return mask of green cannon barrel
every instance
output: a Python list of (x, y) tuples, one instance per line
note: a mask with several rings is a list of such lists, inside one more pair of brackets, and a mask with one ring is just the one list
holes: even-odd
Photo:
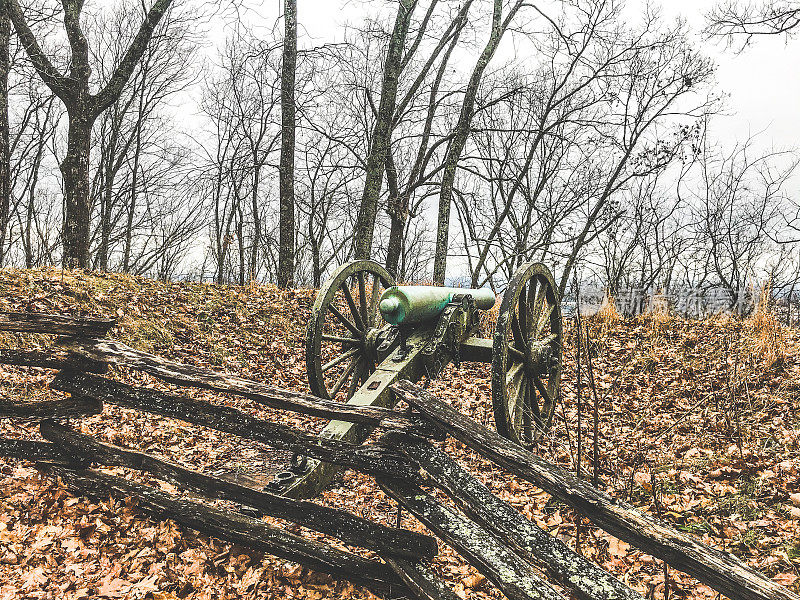
[(478, 309), (489, 310), (495, 305), (496, 297), (492, 289), (477, 289), (424, 286), (393, 286), (385, 291), (380, 300), (379, 308), (385, 320), (393, 325), (419, 323), (433, 318), (439, 315), (455, 295), (468, 294), (472, 296)]

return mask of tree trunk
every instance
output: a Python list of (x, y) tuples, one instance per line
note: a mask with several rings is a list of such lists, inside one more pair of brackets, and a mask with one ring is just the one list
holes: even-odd
[(387, 270), (392, 276), (396, 278), (400, 276), (399, 262), (403, 251), (406, 224), (408, 215), (408, 200), (405, 196), (400, 198), (390, 198), (391, 205), (389, 215), (390, 213), (391, 222), (389, 240), (387, 249), (386, 266)]
[(390, 40), (385, 63), (379, 108), (375, 123), (367, 162), (365, 183), (355, 229), (352, 254), (354, 258), (370, 258), (378, 204), (388, 150), (391, 142), (391, 128), (395, 110), (398, 82), (403, 64), (403, 51), (412, 13), (416, 4), (414, 0), (400, 0), (399, 8)]
[(279, 233), (278, 286), (282, 288), (290, 288), (294, 286), (295, 255), (294, 181), (295, 119), (295, 81), (297, 46), (297, 0), (284, 0), (285, 5), (284, 12), (285, 31), (283, 51), (281, 83), (282, 134), (279, 172), (280, 203), (279, 218)]
[(245, 283), (247, 266), (246, 261), (244, 245), (244, 212), (242, 208), (241, 200), (237, 200), (237, 210), (238, 216), (236, 230), (236, 234), (239, 258), (239, 285), (243, 286)]
[(87, 268), (89, 259), (90, 216), (91, 210), (89, 188), (89, 158), (92, 121), (85, 110), (73, 108), (69, 113), (67, 152), (60, 166), (63, 178), (65, 212), (64, 217), (63, 242), (63, 264), (65, 268)]
[(433, 279), (436, 284), (443, 285), (445, 279), (449, 234), (450, 207), (452, 200), (454, 183), (458, 162), (464, 149), (470, 130), (478, 88), (484, 72), (494, 54), (509, 23), (522, 4), (520, 0), (515, 2), (505, 20), (502, 19), (503, 0), (494, 0), (492, 23), (490, 37), (475, 66), (466, 89), (459, 117), (445, 157), (439, 198), (437, 232)]
[(8, 232), (11, 188), (10, 159), (9, 116), (8, 107), (8, 78), (10, 67), (9, 49), (10, 37), (10, 24), (5, 3), (0, 1), (0, 268), (3, 264), (5, 256), (5, 246)]
[(129, 204), (127, 208), (125, 238), (122, 268), (123, 272), (129, 272), (131, 265), (131, 259), (133, 232), (133, 225), (136, 207), (139, 164), (141, 149), (141, 125), (137, 125), (136, 142), (136, 147), (132, 171), (131, 187)]
[(106, 168), (106, 173), (104, 181), (104, 189), (101, 196), (100, 225), (100, 244), (96, 262), (98, 271), (108, 272), (108, 261), (110, 245), (111, 229), (111, 207), (113, 199), (113, 183), (114, 177), (112, 161), (114, 156), (109, 156)]
[(391, 223), (389, 240), (387, 249), (386, 266), (387, 271), (394, 277), (398, 278), (398, 267), (403, 248), (405, 230), (409, 209), (409, 199), (407, 193), (401, 193), (398, 186), (396, 169), (391, 151), (387, 152), (386, 172), (389, 194), (387, 210)]
[(259, 201), (260, 176), (261, 166), (258, 161), (257, 153), (253, 152), (254, 168), (251, 195), (251, 208), (253, 220), (253, 237), (249, 260), (248, 278), (252, 281), (257, 279), (258, 275), (258, 263), (262, 234), (261, 218), (259, 212)]

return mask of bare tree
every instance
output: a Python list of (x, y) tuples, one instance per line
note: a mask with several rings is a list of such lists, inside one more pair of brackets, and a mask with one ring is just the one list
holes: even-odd
[[(295, 110), (295, 77), (297, 53), (297, 0), (284, 0), (284, 14), (285, 32), (284, 36), (281, 83), (281, 108), (282, 118), (280, 164), (280, 197), (278, 283), (278, 287), (289, 288), (294, 286), (295, 252), (295, 200), (294, 196)], [(260, 222), (255, 226), (255, 236), (254, 245), (258, 246), (260, 242)]]
[[(416, 76), (398, 104), (395, 119), (395, 130), (398, 134), (387, 152), (386, 169), (389, 196), (387, 202), (386, 211), (391, 221), (386, 256), (386, 269), (394, 275), (404, 278), (418, 279), (416, 260), (411, 271), (407, 271), (404, 265), (410, 265), (405, 244), (410, 232), (408, 218), (418, 216), (424, 195), (418, 196), (417, 191), (433, 185), (433, 177), (440, 167), (430, 168), (435, 151), (445, 143), (447, 138), (435, 134), (434, 125), (437, 120), (443, 121), (442, 106), (447, 95), (442, 96), (442, 86), (450, 59), (468, 22), (467, 16), (474, 0), (467, 0), (460, 7), (441, 34), (435, 47), (427, 58), (418, 68)], [(407, 155), (409, 164), (404, 176), (395, 159), (395, 155)], [(411, 49), (416, 49), (425, 30), (420, 28)], [(420, 250), (420, 232), (417, 227), (412, 238)], [(414, 114), (422, 115), (422, 131), (417, 133), (419, 123), (415, 121)], [(410, 62), (412, 57), (411, 50), (404, 62)], [(426, 91), (424, 84), (433, 75)], [(439, 63), (434, 71), (437, 59)]]
[(695, 247), (702, 250), (706, 258), (703, 262), (708, 265), (717, 282), (727, 290), (733, 303), (744, 293), (771, 252), (780, 248), (771, 247), (771, 240), (775, 239), (788, 196), (785, 187), (800, 163), (797, 157), (787, 152), (774, 151), (759, 153), (753, 149), (754, 139), (750, 138), (727, 152), (713, 148), (709, 140), (705, 138), (703, 149), (696, 161), (697, 177), (678, 188), (691, 204), (695, 215)]
[[(91, 162), (90, 198), (92, 207), (99, 207), (98, 220), (91, 237), (92, 267), (108, 270), (113, 259), (124, 272), (130, 270), (136, 229), (147, 225), (138, 222), (146, 213), (141, 198), (144, 185), (150, 185), (149, 198), (160, 195), (151, 186), (158, 185), (172, 186), (173, 176), (156, 178), (149, 175), (163, 172), (158, 165), (150, 164), (150, 156), (155, 155), (167, 162), (182, 151), (176, 147), (179, 136), (167, 132), (174, 127), (166, 115), (168, 103), (192, 82), (194, 70), (190, 67), (195, 51), (195, 43), (183, 18), (168, 11), (161, 21), (127, 84), (118, 98), (96, 121), (93, 131), (94, 158)], [(114, 14), (101, 13), (87, 24), (95, 41), (90, 49), (101, 79), (109, 79), (127, 46), (124, 33), (135, 27), (136, 16), (125, 10)], [(148, 177), (141, 175), (146, 165)]]
[(433, 280), (440, 285), (444, 283), (446, 270), (449, 234), (450, 209), (457, 165), (467, 141), (473, 116), (476, 96), (483, 75), (511, 21), (523, 4), (523, 0), (515, 0), (503, 18), (503, 0), (494, 0), (492, 21), (489, 38), (473, 69), (465, 91), (458, 120), (454, 128), (452, 138), (449, 143), (443, 166), (439, 198), (436, 246), (434, 265)]
[[(713, 74), (713, 65), (689, 44), (686, 27), (678, 23), (669, 29), (658, 26), (658, 13), (646, 12), (642, 29), (631, 34), (634, 41), (621, 39), (629, 50), (609, 75), (611, 84), (607, 118), (595, 124), (602, 142), (594, 159), (597, 165), (597, 187), (586, 204), (565, 262), (560, 284), (561, 292), (566, 289), (579, 254), (612, 220), (598, 221), (613, 195), (635, 178), (648, 176), (664, 168), (681, 155), (687, 143), (691, 145), (697, 134), (695, 122), (714, 110), (715, 102), (702, 92)], [(659, 132), (666, 127), (672, 130), (670, 136)], [(676, 120), (681, 114), (686, 122)]]
[(399, 79), (403, 66), (403, 53), (412, 13), (417, 3), (415, 0), (400, 0), (384, 63), (384, 70), (380, 101), (376, 116), (366, 164), (365, 182), (353, 240), (353, 256), (359, 258), (370, 258), (378, 204), (390, 142)]
[[(11, 180), (13, 198), (9, 231), (9, 258), (28, 268), (54, 263), (55, 253), (60, 246), (60, 236), (54, 234), (58, 229), (58, 221), (61, 216), (57, 209), (61, 203), (56, 201), (57, 185), (50, 173), (57, 169), (55, 157), (55, 143), (57, 130), (62, 114), (55, 97), (46, 89), (42, 89), (35, 79), (28, 79), (22, 90), (17, 90), (16, 98), (22, 106), (22, 110), (17, 113), (11, 142), (12, 156)], [(15, 242), (18, 250), (22, 252), (21, 257), (13, 252)]]
[(281, 85), (280, 78), (280, 62), (277, 55), (278, 43), (256, 41), (247, 33), (237, 30), (228, 40), (221, 56), (221, 65), (206, 77), (201, 107), (211, 124), (208, 139), (202, 146), (206, 157), (201, 173), (213, 211), (211, 227), (212, 252), (216, 265), (216, 280), (221, 283), (229, 279), (232, 273), (242, 285), (248, 277), (258, 279), (261, 272), (272, 278), (277, 276), (279, 244), (277, 236), (262, 236), (262, 226), (270, 210), (269, 186), (262, 184), (271, 172), (265, 168), (279, 147), (281, 139), (281, 124), (277, 117), (280, 106)]
[(752, 2), (742, 2), (738, 0), (726, 0), (717, 4), (706, 15), (706, 33), (711, 36), (727, 37), (730, 42), (736, 38), (743, 38), (743, 45), (747, 45), (754, 36), (769, 35), (779, 35), (794, 36), (800, 23), (800, 3), (793, 0), (766, 1), (758, 3)]
[(91, 132), (92, 126), (97, 117), (118, 99), (146, 48), (153, 32), (173, 0), (156, 0), (148, 12), (113, 74), (98, 92), (93, 94), (90, 90), (90, 75), (89, 46), (80, 23), (84, 0), (62, 0), (64, 26), (71, 52), (69, 71), (66, 76), (55, 67), (38, 42), (17, 0), (5, 0), (15, 31), (40, 77), (64, 104), (69, 118), (67, 151), (61, 164), (65, 197), (65, 208), (63, 238), (63, 265), (68, 268), (89, 266), (89, 249), (91, 209), (89, 183)]
[(10, 69), (10, 43), (11, 31), (6, 2), (0, 1), (0, 266), (3, 265), (5, 254), (7, 230), (9, 225), (11, 198), (11, 163), (8, 82)]

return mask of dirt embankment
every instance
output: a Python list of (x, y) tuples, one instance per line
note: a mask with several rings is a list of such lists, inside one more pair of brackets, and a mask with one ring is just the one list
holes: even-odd
[[(768, 576), (800, 591), (800, 335), (779, 325), (767, 312), (743, 321), (723, 318), (687, 322), (658, 313), (627, 321), (607, 312), (587, 323), (595, 391), (588, 384), (588, 373), (582, 373), (580, 446), (583, 473), (593, 474), (593, 403), (598, 399), (598, 476), (609, 491), (649, 511), (654, 510), (654, 492), (664, 518), (714, 545), (736, 553)], [(0, 461), (0, 598), (85, 598), (94, 596), (144, 598), (366, 598), (371, 593), (279, 560), (141, 517), (123, 498), (97, 503), (71, 496), (57, 481), (39, 477), (29, 462)], [(194, 364), (207, 365), (291, 389), (306, 390), (303, 339), (314, 291), (281, 291), (271, 286), (221, 287), (201, 284), (165, 283), (119, 275), (96, 276), (50, 270), (0, 271), (0, 310), (28, 310), (118, 318), (112, 335), (135, 347)], [(101, 415), (74, 422), (81, 430), (113, 443), (153, 453), (211, 473), (261, 486), (282, 458), (261, 445), (174, 421), (107, 406)], [(446, 449), (532, 520), (574, 546), (576, 515), (524, 481), (518, 481), (450, 440)], [(663, 569), (657, 561), (589, 526), (582, 527), (581, 551), (644, 593), (663, 597)], [(539, 447), (541, 454), (574, 470), (578, 444), (578, 399), (575, 368), (576, 327), (568, 326), (562, 399), (552, 431)], [(490, 367), (466, 363), (448, 370), (431, 390), (477, 420), (491, 425)], [(396, 509), (367, 476), (349, 473), (322, 500), (384, 523), (394, 523)], [(496, 590), (444, 545), (433, 567), (464, 598), (500, 597)], [(56, 397), (46, 386), (53, 373), (40, 369), (1, 367), (0, 397), (31, 400)], [(272, 411), (246, 401), (192, 390), (193, 395), (315, 430), (322, 423)], [(672, 596), (710, 598), (717, 594), (672, 571)], [(0, 347), (42, 347), (53, 342), (44, 336), (1, 335)], [(38, 438), (35, 427), (3, 421), (2, 436)], [(146, 376), (114, 370), (120, 380), (170, 388)], [(174, 492), (173, 487), (121, 469), (113, 470)], [(421, 529), (408, 515), (403, 525)]]

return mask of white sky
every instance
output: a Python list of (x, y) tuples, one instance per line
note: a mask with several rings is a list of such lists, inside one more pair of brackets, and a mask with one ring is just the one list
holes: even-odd
[[(725, 144), (764, 131), (759, 137), (761, 144), (783, 149), (798, 146), (800, 128), (800, 41), (786, 41), (782, 36), (766, 36), (754, 38), (749, 47), (737, 55), (736, 48), (726, 48), (724, 42), (710, 42), (698, 37), (698, 42), (707, 54), (715, 60), (718, 66), (717, 77), (719, 90), (728, 94), (726, 105), (728, 116), (717, 119), (713, 135)], [(714, 5), (714, 0), (672, 0), (663, 4), (664, 16), (682, 16), (698, 31), (704, 24), (704, 13)]]
[[(717, 64), (718, 90), (727, 94), (726, 109), (727, 116), (717, 118), (712, 128), (714, 137), (726, 145), (763, 131), (759, 138), (758, 146), (782, 149), (799, 146), (800, 132), (800, 41), (787, 41), (781, 36), (755, 38), (752, 44), (740, 53), (721, 42), (708, 41), (697, 35), (697, 43)], [(346, 23), (359, 22), (360, 16), (369, 11), (370, 2), (363, 0), (298, 0), (298, 17), (301, 36), (307, 36), (299, 42), (301, 46), (341, 39)], [(714, 4), (716, 0), (669, 0), (661, 4), (665, 20), (681, 16), (698, 32), (704, 24), (704, 15)], [(279, 0), (257, 0), (252, 11), (271, 25), (279, 13)], [(636, 11), (637, 7), (644, 4), (644, 0), (628, 0), (628, 9)], [(386, 2), (376, 2), (380, 7), (387, 8)]]

